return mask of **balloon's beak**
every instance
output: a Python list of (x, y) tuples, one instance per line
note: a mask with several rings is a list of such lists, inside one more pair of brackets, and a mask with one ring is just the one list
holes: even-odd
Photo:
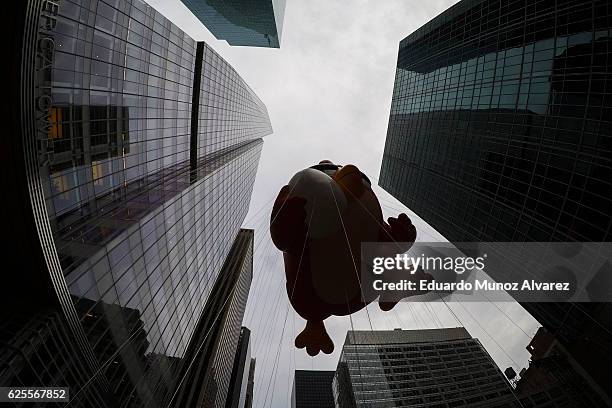
[(361, 173), (357, 167), (353, 165), (345, 165), (334, 174), (333, 178), (345, 193), (348, 199), (352, 196), (356, 198), (362, 195), (365, 189), (363, 182)]

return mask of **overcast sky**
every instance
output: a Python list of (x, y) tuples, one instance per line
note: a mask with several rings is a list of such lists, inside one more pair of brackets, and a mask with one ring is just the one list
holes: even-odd
[[(196, 40), (205, 41), (232, 65), (266, 104), (275, 133), (266, 137), (246, 226), (256, 229), (256, 256), (253, 281), (244, 324), (252, 330), (252, 353), (257, 359), (255, 385), (255, 406), (288, 407), (294, 369), (335, 370), (346, 333), (352, 326), (349, 317), (333, 317), (324, 321), (336, 347), (333, 354), (310, 358), (304, 350), (297, 350), (292, 346), (295, 337), (305, 323), (288, 305), (281, 254), (271, 245), (267, 230), (271, 201), (294, 173), (323, 159), (343, 164), (350, 163), (357, 165), (376, 183), (378, 177), (388, 122), (399, 41), (456, 2), (429, 0), (287, 0), (280, 49), (230, 47), (226, 42), (216, 40), (179, 0), (149, 0), (152, 5)], [(370, 318), (362, 311), (352, 316), (354, 329), (377, 329), (465, 326), (472, 335), (480, 340), (502, 370), (511, 365), (518, 371), (530, 357), (524, 348), (539, 325), (516, 303), (401, 303), (391, 312), (381, 313), (376, 305), (368, 307)], [(383, 190), (375, 187), (387, 216), (405, 211), (417, 226), (420, 241), (438, 241), (444, 238)]]

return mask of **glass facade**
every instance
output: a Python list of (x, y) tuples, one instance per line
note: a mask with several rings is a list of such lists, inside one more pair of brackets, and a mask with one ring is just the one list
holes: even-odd
[(348, 331), (333, 383), (333, 390), (336, 408), (417, 406), (422, 407), (451, 407), (460, 406), (513, 407), (514, 398), (502, 373), (477, 339), (472, 338), (464, 328), (378, 331)]
[[(49, 374), (38, 385), (70, 386), (71, 406), (97, 407), (168, 406), (185, 369), (192, 363), (187, 354), (202, 315), (246, 215), (263, 143), (262, 137), (272, 132), (266, 107), (227, 62), (205, 44), (196, 42), (141, 0), (46, 1), (32, 0), (24, 3), (22, 109), (20, 145), (22, 149), (29, 196), (23, 198), (23, 207), (32, 209), (32, 229), (44, 268), (22, 278), (48, 282), (52, 307), (37, 314), (54, 316), (63, 337), (50, 330), (49, 343), (62, 341), (72, 360), (59, 353), (53, 364), (38, 360), (36, 368)], [(24, 317), (2, 328), (3, 349), (24, 347), (12, 333), (27, 333), (35, 340), (39, 320)], [(11, 368), (1, 356), (3, 385), (30, 385), (36, 370), (25, 371)], [(42, 342), (28, 352), (35, 356), (41, 353)]]
[[(82, 388), (92, 379), (87, 371), (83, 369), (83, 358), (68, 326), (60, 312), (49, 310), (42, 310), (34, 315), (21, 313), (17, 311), (5, 312), (0, 316), (0, 332), (2, 336), (0, 343), (0, 385), (7, 386), (45, 385), (64, 386), (70, 385), (70, 394)], [(72, 405), (76, 407), (106, 408), (109, 395), (102, 384), (93, 378), (92, 386), (87, 386)], [(17, 402), (13, 404), (6, 402), (6, 406), (22, 407), (43, 406), (39, 404)]]
[(251, 359), (251, 331), (247, 328), (243, 326), (240, 330), (240, 334), (233, 364), (231, 379), (228, 390), (228, 395), (226, 407), (231, 408), (245, 408), (247, 399), (247, 389), (248, 385)]
[(206, 379), (203, 394), (204, 402), (202, 406), (211, 407), (225, 408), (227, 400), (232, 398), (230, 386), (234, 360), (238, 347), (242, 322), (253, 275), (253, 250), (254, 234), (253, 230), (242, 230), (236, 239), (235, 245), (231, 250), (239, 253), (231, 258), (233, 262), (227, 262), (222, 272), (224, 277), (236, 274), (231, 294), (223, 299), (229, 298), (225, 304), (225, 308), (221, 324), (221, 331), (215, 348), (214, 357)]
[[(562, 0), (556, 1), (486, 0), (463, 0), (400, 42), (394, 91), (379, 184), (452, 242), (519, 241), (603, 242), (611, 240), (612, 108), (611, 77), (612, 7), (609, 1)], [(523, 303), (524, 307), (568, 347), (586, 371), (605, 389), (608, 380), (603, 368), (612, 364), (609, 313), (602, 313), (603, 304)]]
[(609, 241), (611, 224), (608, 210), (612, 204), (609, 175), (612, 169), (612, 100), (610, 96), (610, 54), (612, 15), (609, 2), (603, 1), (462, 1), (405, 39), (400, 44), (395, 84), (380, 180), (380, 185), (413, 210), (451, 241)]
[(209, 160), (208, 165), (219, 165), (191, 187), (186, 179), (181, 185), (186, 189), (175, 191), (171, 199), (144, 215), (99, 251), (88, 258), (65, 279), (77, 305), (83, 299), (101, 300), (140, 310), (151, 343), (149, 351), (170, 356), (181, 356), (194, 329), (195, 324), (216, 279), (239, 227), (246, 214), (261, 148), (260, 142), (227, 153), (223, 158), (227, 163), (219, 164)]
[[(254, 231), (242, 229), (237, 235), (220, 273), (223, 278), (217, 279), (205, 308), (201, 315), (193, 338), (186, 353), (186, 360), (195, 363), (184, 367), (179, 377), (184, 378), (176, 392), (173, 406), (180, 407), (198, 406), (216, 408), (224, 408), (232, 406), (236, 381), (242, 379), (232, 378), (235, 359), (240, 352), (241, 325), (253, 275), (253, 249)], [(243, 366), (242, 374), (246, 373)]]
[[(49, 160), (49, 166), (41, 166), (49, 217), (55, 219), (75, 210), (98, 207), (96, 199), (125, 185), (189, 159), (189, 130), (196, 43), (152, 8), (140, 1), (114, 1), (74, 2), (67, 0), (59, 5), (56, 25), (51, 34), (55, 44), (50, 73), (51, 99), (50, 132), (39, 152), (41, 164)], [(70, 156), (58, 163), (56, 158), (59, 154)]]
[(239, 46), (250, 46), (279, 48), (281, 36), (286, 0), (181, 0), (190, 10), (207, 28), (217, 39), (226, 40), (230, 45)]
[(520, 373), (520, 378), (515, 378), (515, 392), (525, 406), (539, 406), (545, 403), (549, 406), (588, 407), (610, 407), (610, 401), (606, 401), (592, 386), (576, 369), (575, 365), (565, 349), (557, 344), (553, 336), (541, 326), (526, 347), (531, 356), (527, 370)]
[(197, 146), (198, 158), (208, 157), (220, 150), (268, 135), (272, 130), (266, 107), (257, 96), (232, 67), (205, 43), (201, 43), (203, 47), (203, 57), (201, 69), (201, 80), (199, 101)]
[(292, 393), (292, 403), (291, 408), (335, 408), (332, 390), (332, 383), (335, 373), (334, 371), (311, 370), (295, 370)]
[(250, 362), (249, 369), (248, 381), (247, 385), (245, 403), (245, 408), (252, 408), (253, 403), (254, 387), (254, 379), (256, 364), (256, 359), (252, 358)]

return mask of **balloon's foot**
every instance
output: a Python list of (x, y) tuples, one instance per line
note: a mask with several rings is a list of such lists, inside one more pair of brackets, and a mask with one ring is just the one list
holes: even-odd
[(334, 345), (325, 328), (323, 321), (307, 321), (306, 326), (302, 332), (295, 338), (295, 346), (301, 349), (306, 348), (307, 353), (311, 356), (316, 356), (321, 350), (326, 354), (331, 354), (334, 349)]
[(396, 301), (379, 301), (379, 308), (383, 311), (389, 311), (393, 309), (398, 302)]

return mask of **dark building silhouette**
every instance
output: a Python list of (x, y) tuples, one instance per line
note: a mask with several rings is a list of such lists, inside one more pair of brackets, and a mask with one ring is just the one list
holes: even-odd
[(531, 355), (529, 368), (521, 373), (521, 377), (517, 382), (515, 391), (522, 403), (526, 406), (575, 407), (607, 407), (611, 405), (605, 394), (597, 392), (590, 380), (580, 375), (580, 367), (557, 340), (541, 326), (527, 347)]
[(250, 362), (249, 371), (248, 381), (247, 386), (245, 402), (245, 408), (252, 408), (253, 403), (254, 389), (254, 379), (256, 364), (256, 359), (252, 358)]
[[(602, 242), (611, 240), (610, 196), (612, 167), (612, 102), (609, 97), (610, 55), (612, 12), (608, 1), (515, 1), (463, 0), (401, 41), (391, 110), (379, 184), (411, 209), (452, 242), (523, 241)], [(610, 388), (606, 370), (612, 363), (612, 325), (608, 306), (599, 304), (553, 303), (523, 303), (524, 307), (564, 345), (601, 388)], [(495, 271), (486, 271), (495, 279)]]
[(308, 370), (295, 370), (292, 394), (292, 403), (291, 408), (335, 408), (334, 397), (332, 391), (332, 383), (335, 373), (334, 371)]
[(234, 242), (221, 271), (222, 279), (218, 279), (213, 288), (208, 302), (199, 322), (194, 336), (186, 353), (185, 360), (195, 362), (187, 367), (179, 376), (184, 379), (173, 402), (173, 406), (180, 407), (194, 406), (215, 407), (225, 407), (232, 403), (232, 385), (235, 381), (232, 377), (236, 353), (240, 352), (241, 326), (253, 274), (253, 230), (241, 230)]
[(245, 408), (247, 401), (247, 389), (249, 384), (249, 380), (251, 360), (251, 331), (247, 328), (243, 326), (240, 330), (240, 334), (234, 360), (230, 383), (228, 389), (228, 395), (226, 407), (231, 408)]
[(227, 41), (230, 45), (239, 46), (250, 46), (279, 48), (285, 9), (286, 0), (181, 0), (189, 9), (208, 29), (218, 39)]
[[(182, 374), (192, 362), (185, 355), (200, 329), (198, 323), (225, 262), (232, 262), (230, 251), (247, 212), (263, 140), (272, 131), (266, 107), (232, 67), (204, 43), (197, 43), (145, 3), (138, 0), (111, 3), (99, 0), (83, 3), (28, 0), (11, 9), (8, 44), (14, 63), (8, 66), (11, 79), (6, 86), (15, 97), (8, 111), (7, 137), (2, 138), (2, 179), (11, 196), (2, 202), (7, 231), (14, 231), (2, 255), (16, 264), (0, 286), (3, 311), (15, 313), (1, 329), (2, 351), (22, 357), (0, 367), (0, 378), (10, 377), (22, 385), (69, 386), (71, 391), (71, 406), (100, 407), (133, 406), (166, 407), (174, 395)], [(47, 355), (55, 348), (65, 347), (54, 359), (38, 359), (37, 366), (29, 367), (30, 356)], [(22, 336), (43, 337), (45, 342), (22, 342)], [(40, 381), (31, 380), (42, 373), (49, 373)]]
[[(110, 402), (115, 402), (107, 383), (96, 377), (85, 366), (84, 357), (80, 352), (69, 327), (61, 313), (51, 310), (41, 310), (37, 313), (22, 314), (16, 311), (4, 310), (0, 320), (0, 385), (7, 387), (30, 387), (38, 384), (46, 386), (63, 386), (70, 385), (69, 396), (78, 394), (74, 402), (74, 407), (107, 407)], [(14, 402), (16, 407), (32, 407), (32, 402)]]
[[(116, 404), (124, 404), (128, 406), (135, 403), (149, 401), (154, 399), (156, 391), (150, 384), (142, 381), (149, 367), (145, 354), (149, 346), (140, 311), (102, 302), (95, 302), (88, 299), (81, 299), (79, 303), (79, 311), (83, 316), (81, 323), (85, 330), (89, 343), (93, 345), (93, 353), (98, 361), (106, 362), (101, 373), (108, 382), (111, 394)], [(161, 388), (161, 383), (154, 386)]]
[(514, 407), (517, 402), (507, 381), (495, 363), (478, 340), (474, 338), (463, 327), (438, 329), (377, 331), (348, 331), (333, 382), (335, 403), (338, 408), (404, 406), (437, 407), (446, 406), (495, 407)]

